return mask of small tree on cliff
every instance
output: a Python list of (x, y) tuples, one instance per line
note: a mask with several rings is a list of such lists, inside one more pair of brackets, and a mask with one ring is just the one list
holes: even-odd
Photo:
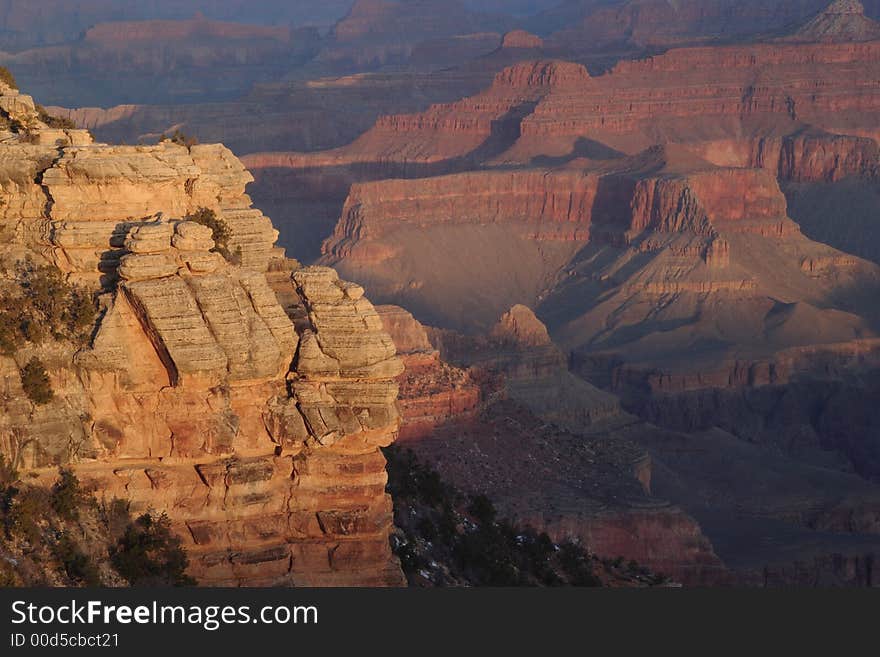
[(172, 532), (169, 518), (164, 514), (156, 518), (148, 513), (139, 517), (127, 527), (123, 535), (114, 546), (110, 547), (110, 559), (115, 570), (133, 586), (187, 586), (194, 585), (195, 581), (184, 573), (190, 563), (181, 544), (181, 539)]
[(41, 360), (37, 357), (32, 357), (26, 365), (20, 371), (21, 383), (26, 396), (34, 403), (38, 405), (44, 405), (51, 401), (54, 397), (54, 392), (52, 388), (50, 379)]
[(78, 479), (72, 470), (68, 468), (60, 468), (59, 477), (53, 486), (51, 492), (51, 505), (54, 511), (62, 518), (68, 520), (75, 520), (79, 518), (80, 507), (84, 502), (84, 495)]
[(171, 135), (163, 135), (159, 143), (169, 141), (187, 148), (191, 148), (199, 143), (198, 138), (188, 135), (177, 128)]
[(0, 66), (0, 82), (2, 82), (14, 89), (18, 89), (18, 86), (14, 76), (8, 68)]
[(78, 127), (75, 122), (70, 119), (65, 117), (61, 117), (50, 114), (46, 108), (40, 104), (36, 104), (35, 106), (39, 119), (50, 128), (72, 130)]
[(212, 238), (215, 243), (214, 251), (220, 253), (227, 261), (237, 264), (240, 260), (240, 248), (234, 253), (230, 251), (229, 245), (229, 241), (232, 235), (229, 226), (223, 218), (217, 216), (214, 210), (205, 207), (201, 207), (193, 213), (186, 216), (185, 219), (208, 227), (212, 230)]

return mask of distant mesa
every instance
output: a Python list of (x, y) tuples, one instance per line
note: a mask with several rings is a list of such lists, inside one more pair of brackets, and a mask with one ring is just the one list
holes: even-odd
[(880, 39), (880, 23), (865, 16), (863, 6), (859, 0), (837, 0), (785, 40), (795, 41), (828, 42), (856, 42)]
[(532, 88), (574, 85), (588, 81), (590, 76), (587, 70), (583, 65), (571, 62), (556, 60), (543, 60), (519, 63), (506, 68), (497, 74), (494, 81), (493, 88), (508, 86), (524, 88)]
[(502, 43), (502, 49), (539, 49), (544, 47), (544, 41), (538, 36), (530, 33), (524, 30), (515, 30), (505, 34)]

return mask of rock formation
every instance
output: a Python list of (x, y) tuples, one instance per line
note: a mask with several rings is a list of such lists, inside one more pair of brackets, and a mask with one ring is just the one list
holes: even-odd
[[(382, 340), (367, 339), (376, 362), (350, 363), (345, 340), (321, 343), (321, 301), (308, 324), (303, 290), (328, 272), (308, 269), (292, 287), (261, 216), (251, 215), (251, 239), (238, 238), (247, 268), (265, 279), (296, 323), (299, 357), (319, 389), (293, 376), (288, 385), (323, 449), (336, 449), (333, 424), (312, 408), (342, 371), (400, 385), (405, 434), (469, 490), (484, 484), (513, 515), (601, 547), (690, 573), (691, 582), (718, 571), (717, 554), (750, 582), (806, 577), (792, 558), (823, 572), (837, 554), (847, 582), (865, 581), (864, 565), (876, 549), (874, 469), (849, 472), (854, 464), (873, 463), (866, 382), (880, 359), (875, 298), (880, 286), (876, 243), (880, 41), (857, 3), (821, 0), (568, 3), (522, 24), (528, 32), (457, 9), (445, 15), (435, 2), (371, 2), (359, 2), (331, 34), (305, 79), (256, 88), (245, 104), (81, 112), (77, 117), (128, 124), (140, 134), (207, 116), (206, 124), (232, 125), (239, 143), (278, 149), (248, 156), (285, 238), (305, 259), (319, 261), (369, 289), (374, 299), (408, 308), (383, 308), (378, 317), (402, 350), (405, 372), (395, 373)], [(247, 316), (249, 353), (226, 331), (228, 295), (252, 294), (246, 277), (206, 253), (206, 234), (180, 220), (203, 205), (229, 219), (248, 209), (231, 163), (222, 181), (190, 150), (167, 144), (143, 152), (155, 198), (124, 223), (55, 229), (51, 257), (80, 281), (119, 287), (133, 311), (153, 321), (162, 356), (152, 376), (196, 386), (223, 376), (262, 376), (276, 364), (270, 319)], [(145, 198), (136, 178), (72, 152), (91, 149), (85, 142), (34, 163), (16, 182), (38, 208), (44, 188), (61, 202), (54, 222), (73, 222), (74, 214), (115, 215), (108, 191), (123, 183), (133, 198)], [(187, 326), (214, 339), (179, 345), (149, 296), (153, 280), (183, 280), (179, 298), (192, 295), (204, 319), (189, 317)], [(258, 130), (240, 118), (269, 105), (274, 107)], [(46, 233), (39, 221), (16, 228), (23, 240)], [(355, 303), (360, 288), (342, 285), (342, 299)], [(390, 65), (375, 75), (339, 74)], [(205, 370), (187, 367), (194, 348)], [(122, 311), (114, 311), (118, 325), (134, 325)], [(352, 419), (337, 412), (337, 422), (355, 429)], [(297, 416), (282, 415), (296, 434)], [(595, 492), (604, 483), (616, 501)], [(362, 394), (388, 400), (377, 388)], [(204, 185), (224, 191), (201, 196)], [(433, 66), (458, 66), (426, 75)]]
[(465, 370), (450, 365), (441, 359), (439, 351), (430, 343), (426, 329), (408, 312), (398, 306), (378, 306), (378, 311), (386, 331), (392, 337), (404, 366), (404, 371), (398, 378), (400, 386), (400, 409), (403, 420), (399, 438), (403, 442), (423, 438), (429, 435), (438, 427), (455, 420), (466, 419), (474, 416), (481, 398), (481, 388)]
[(502, 43), (502, 48), (509, 49), (539, 49), (543, 47), (544, 43), (542, 38), (523, 30), (514, 30), (504, 35)]
[(868, 41), (880, 38), (880, 24), (864, 16), (864, 7), (859, 0), (835, 0), (824, 10), (802, 27), (793, 35), (788, 38), (794, 41)]
[[(67, 276), (99, 293), (102, 312), (93, 336), (84, 349), (65, 342), (24, 346), (16, 355), (2, 357), (3, 414), (0, 424), (0, 450), (39, 477), (50, 478), (57, 464), (73, 464), (80, 479), (102, 497), (130, 499), (133, 509), (168, 511), (189, 552), (191, 574), (205, 585), (396, 585), (404, 581), (388, 542), (392, 519), (381, 447), (390, 444), (398, 434), (397, 377), (404, 369), (379, 317), (360, 286), (341, 281), (331, 268), (289, 269), (270, 220), (252, 208), (243, 188), (252, 178), (224, 146), (181, 146), (168, 142), (144, 148), (92, 144), (85, 132), (50, 130), (39, 121), (30, 98), (3, 87), (0, 106), (11, 129), (2, 139), (3, 259), (6, 269), (26, 255), (56, 264)], [(56, 395), (50, 403), (35, 406), (23, 394), (17, 368), (36, 353), (46, 364)], [(186, 218), (199, 209), (210, 209), (227, 228), (231, 262), (215, 251), (214, 230)]]

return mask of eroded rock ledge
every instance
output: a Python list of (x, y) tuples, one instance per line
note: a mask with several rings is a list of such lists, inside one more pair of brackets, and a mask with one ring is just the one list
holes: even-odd
[[(388, 541), (392, 518), (382, 447), (396, 439), (400, 423), (396, 406), (401, 363), (377, 313), (359, 286), (343, 282), (330, 268), (299, 268), (273, 245), (278, 233), (243, 192), (251, 177), (230, 151), (219, 145), (185, 147), (168, 142), (153, 146), (124, 147), (93, 144), (85, 131), (55, 131), (40, 122), (32, 100), (10, 89), (0, 89), (0, 108), (13, 128), (0, 135), (0, 182), (3, 265), (28, 257), (50, 261), (70, 278), (100, 293), (101, 315), (91, 341), (84, 348), (65, 343), (28, 345), (13, 357), (0, 357), (0, 384), (4, 399), (0, 422), (0, 451), (39, 477), (52, 478), (57, 465), (72, 464), (81, 480), (101, 497), (130, 499), (134, 510), (168, 511), (188, 549), (192, 574), (202, 585), (396, 585), (405, 583)], [(37, 407), (25, 399), (18, 373), (20, 361), (38, 354), (46, 364), (56, 394), (52, 402)], [(235, 265), (216, 252), (212, 230), (185, 218), (200, 208), (212, 209), (229, 227), (229, 248), (239, 256)]]

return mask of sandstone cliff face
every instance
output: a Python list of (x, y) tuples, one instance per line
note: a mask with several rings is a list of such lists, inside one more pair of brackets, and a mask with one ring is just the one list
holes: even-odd
[(552, 60), (524, 61), (508, 67), (497, 73), (491, 86), (480, 94), (451, 103), (434, 104), (424, 112), (412, 114), (393, 114), (380, 117), (372, 128), (348, 146), (320, 153), (295, 153), (249, 156), (258, 162), (297, 169), (364, 164), (379, 168), (383, 167), (408, 165), (414, 172), (427, 165), (443, 165), (439, 171), (449, 170), (456, 158), (467, 158), (468, 162), (477, 163), (482, 159), (504, 151), (520, 136), (520, 123), (534, 108), (537, 101), (555, 90), (561, 93), (571, 89), (577, 89), (591, 77), (584, 66), (570, 62)]
[[(397, 377), (403, 368), (379, 317), (361, 287), (341, 281), (332, 269), (308, 268), (285, 274), (283, 253), (273, 248), (277, 233), (243, 193), (250, 176), (223, 146), (116, 147), (90, 143), (78, 132), (56, 133), (33, 121), (26, 128), (19, 117), (20, 133), (7, 135), (2, 144), (4, 211), (4, 263), (29, 254), (57, 264), (72, 279), (84, 282), (100, 293), (102, 313), (91, 342), (82, 350), (66, 343), (30, 345), (2, 361), (3, 406), (0, 449), (40, 477), (50, 478), (55, 464), (73, 464), (80, 478), (108, 499), (116, 496), (131, 500), (134, 508), (169, 512), (189, 551), (192, 575), (206, 585), (400, 585), (403, 577), (387, 543), (392, 519), (381, 447), (390, 444), (398, 434)], [(48, 405), (36, 406), (25, 399), (17, 373), (22, 361), (35, 354), (43, 358), (57, 395)], [(240, 264), (231, 264), (213, 250), (212, 230), (183, 218), (199, 207), (213, 208), (230, 229), (230, 246), (240, 252)], [(28, 99), (5, 89), (3, 106), (33, 108)]]
[(586, 240), (589, 236), (589, 224), (597, 187), (597, 177), (577, 172), (503, 172), (470, 173), (416, 180), (391, 180), (353, 185), (333, 235), (323, 246), (324, 253), (336, 257), (344, 257), (352, 252), (352, 247), (372, 240), (380, 241), (386, 233), (403, 225), (434, 225), (447, 223), (472, 224), (503, 223), (527, 236), (541, 239)]
[(268, 218), (252, 208), (244, 190), (251, 177), (229, 151), (221, 146), (194, 146), (190, 149), (167, 142), (154, 147), (109, 147), (65, 150), (49, 169), (42, 172), (42, 186), (51, 202), (47, 229), (55, 263), (63, 270), (88, 278), (107, 273), (101, 270), (119, 254), (119, 236), (128, 226), (160, 213), (180, 217), (204, 207), (214, 210), (229, 226), (232, 232), (230, 248), (241, 251), (241, 265), (257, 270), (265, 269), (272, 254), (277, 233)]
[[(707, 169), (683, 174), (635, 175), (578, 171), (551, 171), (473, 172), (413, 180), (389, 180), (353, 185), (333, 234), (322, 247), (329, 263), (344, 259), (375, 263), (394, 257), (385, 240), (389, 234), (407, 227), (454, 225), (503, 225), (528, 239), (541, 241), (602, 242), (624, 245), (652, 232), (663, 233), (693, 233), (697, 239), (687, 248), (714, 267), (729, 262), (729, 243), (719, 237), (719, 230), (781, 236), (798, 230), (786, 217), (785, 200), (772, 173), (758, 169), (713, 168), (707, 165)], [(640, 249), (651, 250), (651, 241), (647, 239)]]
[[(609, 135), (638, 132), (649, 125), (671, 136), (686, 134), (681, 120), (687, 117), (724, 117), (734, 122), (758, 123), (768, 128), (801, 122), (828, 128), (846, 126), (844, 115), (860, 113), (863, 125), (870, 113), (877, 111), (877, 96), (857, 82), (864, 75), (872, 75), (879, 42), (848, 44), (759, 44), (748, 47), (737, 46), (676, 49), (647, 59), (619, 62), (611, 72), (582, 87), (577, 94), (552, 94), (543, 99), (522, 125), (523, 138), (556, 137), (568, 135)], [(710, 133), (714, 126), (691, 123), (689, 140), (699, 133)], [(766, 66), (773, 66), (774, 80), (764, 80), (759, 72)], [(795, 83), (806, 73), (816, 80), (807, 84)], [(778, 84), (787, 78), (792, 85)]]

